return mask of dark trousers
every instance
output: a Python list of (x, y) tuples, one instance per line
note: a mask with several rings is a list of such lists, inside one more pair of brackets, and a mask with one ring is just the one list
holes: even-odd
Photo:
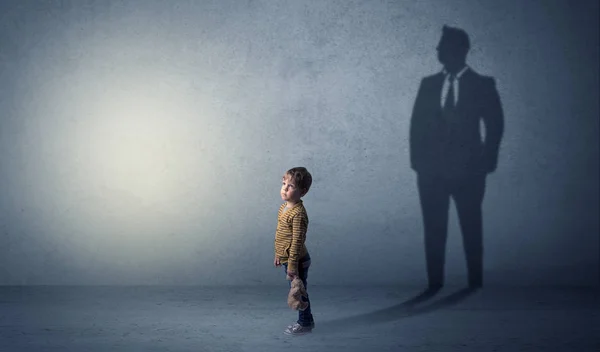
[[(307, 255), (299, 261), (298, 268), (298, 276), (302, 281), (307, 291), (308, 291), (307, 282), (308, 270), (310, 266), (310, 257), (311, 256)], [(314, 322), (313, 317), (311, 309), (310, 301), (307, 296), (308, 307), (303, 311), (298, 311), (298, 318), (297, 323), (303, 326), (310, 326)], [(287, 276), (287, 270), (288, 266), (287, 263), (283, 263), (283, 267)], [(291, 288), (291, 281), (288, 282)]]
[(486, 176), (482, 174), (476, 174), (450, 178), (439, 175), (418, 174), (418, 187), (423, 218), (425, 247), (429, 286), (440, 286), (444, 284), (444, 271), (449, 209), (450, 197), (454, 200), (459, 219), (461, 229), (470, 285), (478, 286), (482, 285), (483, 277), (483, 242), (482, 205), (485, 189)]

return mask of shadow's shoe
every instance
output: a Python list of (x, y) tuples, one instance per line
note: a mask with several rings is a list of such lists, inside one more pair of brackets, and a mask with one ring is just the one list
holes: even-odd
[(295, 335), (293, 336), (300, 335), (304, 335), (308, 333), (311, 333), (314, 326), (314, 322), (311, 326), (304, 327), (297, 323), (293, 325), (288, 327), (284, 332), (285, 334), (290, 335)]
[(430, 283), (427, 288), (425, 292), (428, 293), (436, 293), (442, 289), (444, 285), (441, 283)]
[(479, 281), (474, 281), (476, 282), (469, 282), (469, 288), (474, 290), (479, 289), (483, 287), (483, 283)]

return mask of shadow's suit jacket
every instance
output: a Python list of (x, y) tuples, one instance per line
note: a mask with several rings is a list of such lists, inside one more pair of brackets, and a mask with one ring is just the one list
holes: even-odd
[[(410, 156), (411, 166), (418, 174), (434, 174), (452, 177), (459, 177), (479, 174), (484, 175), (495, 170), (497, 164), (499, 147), (504, 127), (503, 111), (494, 78), (483, 76), (468, 68), (459, 80), (458, 100), (452, 113), (444, 113), (441, 104), (442, 89), (445, 77), (442, 72), (423, 78), (414, 104), (410, 126)], [(485, 139), (481, 130), (481, 120), (485, 128)]]

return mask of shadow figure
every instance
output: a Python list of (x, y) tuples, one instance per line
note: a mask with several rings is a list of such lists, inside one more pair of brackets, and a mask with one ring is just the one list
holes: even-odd
[(464, 300), (475, 292), (478, 288), (467, 287), (426, 305), (419, 307), (415, 307), (420, 303), (427, 300), (435, 295), (440, 290), (436, 288), (427, 289), (416, 296), (396, 305), (375, 311), (363, 314), (326, 321), (318, 325), (318, 332), (324, 332), (329, 333), (347, 331), (357, 327), (357, 325), (369, 325), (393, 322), (400, 319), (428, 313), (455, 305)]
[(418, 304), (427, 300), (431, 298), (437, 294), (441, 289), (441, 287), (429, 287), (414, 297), (402, 303), (401, 304), (401, 305), (406, 306), (412, 306)]
[[(410, 157), (411, 167), (417, 174), (417, 181), (424, 227), (424, 240), (429, 288), (435, 288), (444, 286), (444, 272), (449, 206), (452, 197), (457, 210), (467, 264), (469, 285), (473, 288), (481, 287), (483, 283), (483, 239), (482, 206), (485, 190), (487, 174), (496, 171), (499, 148), (504, 128), (503, 111), (494, 78), (480, 75), (466, 64), (466, 57), (470, 47), (469, 35), (461, 29), (445, 26), (437, 48), (438, 60), (444, 66), (442, 71), (422, 79), (414, 105), (410, 125)], [(485, 129), (482, 134), (482, 125)]]

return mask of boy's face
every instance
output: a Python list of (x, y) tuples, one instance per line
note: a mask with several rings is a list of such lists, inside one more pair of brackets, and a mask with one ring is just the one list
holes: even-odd
[(281, 193), (282, 200), (286, 201), (297, 202), (304, 195), (302, 191), (298, 189), (289, 175), (284, 175), (282, 182)]

